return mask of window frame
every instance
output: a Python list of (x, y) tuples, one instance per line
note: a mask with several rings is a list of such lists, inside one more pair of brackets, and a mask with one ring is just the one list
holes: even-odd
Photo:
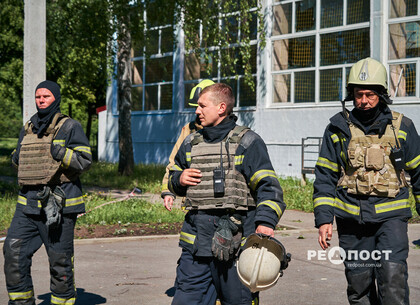
[(385, 18), (384, 25), (384, 37), (386, 41), (384, 51), (384, 57), (387, 64), (389, 93), (391, 94), (391, 87), (390, 89), (391, 82), (390, 67), (391, 65), (406, 64), (415, 64), (416, 71), (415, 86), (415, 96), (391, 96), (391, 99), (398, 104), (410, 103), (415, 102), (420, 102), (420, 57), (405, 58), (399, 59), (390, 59), (390, 26), (396, 24), (415, 22), (420, 22), (420, 4), (417, 5), (417, 15), (415, 15), (406, 17), (390, 18), (391, 10), (390, 4), (392, 0), (388, 0), (384, 6)]
[[(321, 52), (320, 48), (321, 40), (321, 35), (354, 30), (368, 29), (370, 42), (371, 44), (371, 20), (353, 24), (347, 24), (347, 0), (343, 0), (343, 21), (342, 25), (338, 26), (321, 28), (321, 0), (315, 2), (316, 6), (315, 19), (315, 30), (296, 32), (296, 4), (302, 0), (273, 1), (268, 4), (270, 11), (270, 25), (269, 30), (271, 34), (274, 21), (273, 7), (277, 5), (292, 3), (292, 16), (291, 33), (277, 35), (269, 35), (270, 47), (270, 60), (267, 64), (269, 66), (271, 84), (270, 87), (271, 93), (269, 96), (266, 104), (268, 108), (278, 108), (324, 106), (335, 106), (342, 101), (320, 101), (320, 71), (341, 68), (343, 74), (341, 88), (341, 95), (344, 99), (346, 95), (346, 83), (347, 83), (345, 71), (355, 63), (349, 63), (321, 66)], [(310, 36), (315, 36), (315, 63), (314, 67), (310, 67), (280, 70), (274, 70), (272, 61), (274, 53), (273, 42), (279, 40), (295, 38), (307, 37)], [(295, 98), (295, 78), (294, 73), (304, 71), (315, 71), (315, 79), (314, 88), (315, 94), (314, 101), (301, 103), (296, 103)], [(274, 84), (272, 80), (274, 75), (280, 75), (283, 74), (290, 74), (290, 101), (281, 103), (277, 103), (273, 102), (273, 98)], [(370, 57), (373, 51), (370, 48), (369, 55)], [(372, 7), (370, 10), (370, 16), (372, 16)]]

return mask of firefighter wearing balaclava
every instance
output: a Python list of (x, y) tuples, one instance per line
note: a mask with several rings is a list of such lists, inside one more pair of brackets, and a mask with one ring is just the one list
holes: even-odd
[[(409, 304), (407, 260), (408, 252), (407, 220), (412, 217), (409, 201), (409, 188), (404, 174), (410, 174), (412, 188), (418, 212), (420, 205), (420, 145), (419, 136), (411, 120), (402, 114), (391, 110), (389, 106), (392, 102), (388, 96), (387, 73), (386, 68), (379, 62), (371, 58), (366, 58), (354, 64), (350, 71), (347, 89), (348, 95), (343, 102), (343, 111), (332, 117), (324, 133), (322, 146), (315, 170), (316, 179), (314, 183), (314, 210), (316, 227), (319, 228), (319, 243), (324, 250), (330, 246), (333, 220), (335, 216), (338, 231), (339, 245), (344, 251), (345, 275), (348, 283), (347, 290), (349, 304)], [(353, 101), (354, 107), (350, 112), (344, 107), (345, 101)]]
[(74, 248), (73, 243), (75, 222), (78, 213), (83, 213), (85, 209), (79, 175), (90, 167), (92, 160), (91, 151), (88, 140), (80, 124), (76, 121), (60, 113), (60, 103), (61, 99), (60, 88), (57, 83), (48, 80), (40, 83), (35, 89), (35, 99), (37, 111), (21, 130), (17, 147), (12, 156), (12, 161), (18, 170), (18, 181), (20, 188), (16, 210), (3, 247), (4, 257), (4, 268), (9, 300), (9, 305), (35, 304), (34, 291), (30, 271), (33, 254), (44, 244), (49, 258), (50, 272), (51, 304), (74, 304), (76, 297), (76, 293), (74, 273)]

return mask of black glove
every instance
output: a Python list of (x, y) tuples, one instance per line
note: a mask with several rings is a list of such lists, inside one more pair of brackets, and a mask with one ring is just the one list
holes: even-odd
[(61, 187), (56, 186), (53, 191), (48, 186), (44, 186), (43, 190), (37, 193), (38, 198), (41, 202), (44, 211), (46, 216), (46, 225), (53, 228), (59, 225), (61, 221), (61, 213), (64, 203), (65, 198), (65, 194)]
[(419, 216), (420, 216), (420, 203), (416, 203), (416, 210)]
[(62, 161), (64, 157), (66, 150), (66, 148), (65, 147), (58, 144), (52, 144), (51, 147), (51, 154), (54, 160), (58, 161)]
[(212, 253), (218, 260), (223, 261), (228, 261), (232, 258), (236, 251), (239, 247), (242, 235), (241, 230), (240, 231), (242, 222), (240, 219), (240, 223), (236, 224), (234, 223), (238, 221), (233, 216), (223, 215), (219, 220), (217, 229), (213, 237), (212, 244)]

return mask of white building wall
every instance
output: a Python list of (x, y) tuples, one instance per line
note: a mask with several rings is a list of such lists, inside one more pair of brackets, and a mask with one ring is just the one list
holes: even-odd
[[(322, 137), (330, 117), (341, 110), (341, 105), (329, 107), (276, 108), (237, 112), (238, 124), (249, 126), (261, 136), (265, 141), (275, 170), (278, 175), (299, 177), (301, 173), (301, 142), (304, 137)], [(173, 146), (183, 126), (194, 118), (194, 114), (190, 112), (172, 113), (136, 114), (132, 115), (132, 130), (135, 162), (148, 164), (153, 163), (166, 164)], [(99, 160), (111, 162), (118, 162), (118, 118), (107, 106), (107, 111), (99, 116)], [(413, 120), (415, 126), (420, 129), (420, 104), (399, 103), (391, 106), (391, 109), (403, 113)]]
[[(301, 148), (302, 138), (311, 137), (321, 137), (331, 117), (342, 110), (340, 102), (329, 102), (309, 101), (312, 103), (294, 104), (283, 103), (275, 105), (271, 103), (272, 99), (271, 50), (271, 37), (267, 35), (266, 46), (258, 56), (257, 77), (257, 106), (249, 109), (238, 109), (235, 113), (239, 117), (238, 124), (249, 126), (261, 136), (266, 143), (274, 168), (278, 175), (300, 177), (302, 163)], [(132, 129), (135, 163), (156, 163), (165, 164), (182, 127), (194, 118), (195, 114), (190, 110), (183, 110), (184, 93), (183, 74), (183, 52), (178, 48), (174, 54), (174, 86), (173, 111), (133, 112), (132, 117)], [(99, 132), (99, 160), (118, 162), (118, 120), (116, 102), (116, 89), (114, 85), (108, 96), (107, 114), (99, 116), (100, 126), (106, 132)], [(380, 0), (371, 0), (370, 41), (371, 45), (370, 56), (383, 62), (387, 67), (388, 42), (387, 17), (388, 6)], [(412, 119), (415, 125), (420, 129), (420, 103), (417, 92), (416, 96), (405, 99), (399, 98), (390, 108), (405, 114)], [(271, 28), (271, 5), (274, 1), (268, 0), (264, 4), (267, 30)], [(420, 85), (420, 78), (418, 74), (415, 80), (418, 88)], [(417, 74), (420, 69), (417, 63)], [(321, 2), (317, 2), (318, 10)], [(347, 107), (351, 108), (350, 102)]]

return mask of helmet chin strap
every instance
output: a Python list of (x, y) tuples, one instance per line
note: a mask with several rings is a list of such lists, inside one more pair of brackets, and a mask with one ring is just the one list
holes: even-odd
[(345, 99), (341, 101), (342, 107), (342, 112), (344, 117), (346, 121), (349, 125), (352, 124), (352, 123), (349, 117), (349, 111), (350, 110), (346, 109), (345, 104), (346, 101), (354, 101), (354, 98), (352, 94), (348, 94), (346, 98)]

